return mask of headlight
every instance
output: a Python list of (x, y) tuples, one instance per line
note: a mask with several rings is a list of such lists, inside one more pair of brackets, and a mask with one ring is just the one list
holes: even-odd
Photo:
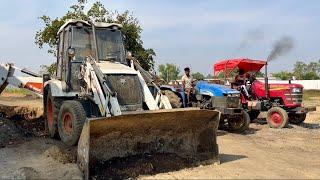
[(73, 57), (75, 54), (75, 49), (70, 47), (69, 49), (68, 47), (68, 55), (69, 57)]
[(302, 89), (300, 88), (292, 88), (292, 93), (302, 93)]

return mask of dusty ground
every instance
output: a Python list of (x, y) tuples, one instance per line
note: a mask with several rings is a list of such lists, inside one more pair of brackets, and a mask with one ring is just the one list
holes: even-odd
[[(221, 164), (193, 167), (183, 160), (179, 159), (175, 159), (169, 155), (154, 157), (145, 157), (145, 161), (135, 159), (127, 160), (118, 160), (112, 165), (106, 163), (107, 169), (106, 176), (122, 178), (134, 177), (156, 179), (182, 179), (199, 178), (203, 179), (216, 178), (320, 178), (320, 97), (317, 97), (308, 99), (307, 104), (317, 105), (317, 111), (309, 114), (305, 123), (299, 126), (292, 125), (288, 128), (279, 130), (271, 129), (263, 122), (258, 122), (250, 124), (250, 130), (243, 134), (233, 134), (223, 131), (219, 131), (218, 141), (220, 153)], [(9, 178), (30, 178), (59, 179), (78, 179), (82, 177), (75, 163), (75, 149), (69, 149), (63, 145), (60, 141), (48, 138), (43, 135), (43, 127), (42, 118), (38, 117), (31, 120), (21, 120), (25, 115), (15, 116), (10, 116), (3, 113), (4, 118), (0, 118), (0, 179)], [(4, 97), (0, 97), (0, 105), (10, 105), (16, 108), (22, 105), (32, 109), (41, 109), (41, 100), (28, 97), (12, 97), (12, 95), (7, 95)]]

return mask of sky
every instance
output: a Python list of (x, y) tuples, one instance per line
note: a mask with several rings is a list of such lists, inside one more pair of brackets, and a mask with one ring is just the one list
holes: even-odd
[[(204, 74), (212, 74), (212, 67), (215, 62), (221, 59), (244, 57), (255, 59), (266, 59), (276, 41), (285, 36), (291, 37), (294, 41), (294, 48), (288, 53), (269, 63), (269, 71), (274, 72), (284, 70), (292, 70), (294, 64), (297, 60), (308, 62), (320, 59), (320, 19), (320, 0), (270, 0), (266, 1), (252, 0), (163, 0), (101, 0), (107, 9), (122, 12), (129, 9), (138, 19), (143, 29), (142, 38), (145, 48), (153, 48), (158, 56), (155, 57), (156, 65), (167, 63), (173, 63), (179, 66), (182, 71), (184, 67), (189, 66), (193, 72), (200, 72)], [(34, 43), (34, 37), (37, 30), (41, 29), (43, 25), (38, 17), (45, 14), (51, 17), (61, 17), (76, 0), (11, 0), (1, 2), (0, 11), (0, 62), (13, 62), (16, 66), (29, 68), (35, 71), (39, 70), (40, 65), (52, 63), (56, 59), (51, 55), (47, 55), (47, 48), (39, 49)], [(88, 5), (92, 4), (94, 0), (88, 0)]]

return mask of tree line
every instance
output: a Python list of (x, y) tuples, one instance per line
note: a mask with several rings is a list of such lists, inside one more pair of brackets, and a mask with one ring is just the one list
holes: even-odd
[[(158, 69), (159, 71), (159, 76), (166, 81), (169, 82), (172, 80), (178, 80), (182, 78), (182, 75), (179, 73), (181, 72), (179, 66), (176, 65), (171, 63), (165, 63), (167, 64), (163, 64), (159, 65)], [(193, 78), (198, 80), (202, 80), (207, 78), (211, 78), (213, 77), (209, 74), (206, 76), (203, 74), (199, 72), (194, 72), (196, 73), (192, 73)]]
[(272, 73), (273, 76), (279, 79), (284, 80), (288, 80), (293, 79), (293, 77), (298, 80), (311, 80), (320, 79), (320, 60), (316, 61), (315, 61), (308, 63), (306, 63), (302, 61), (297, 61), (294, 65), (294, 67), (292, 71), (281, 71), (276, 73)]
[[(272, 73), (272, 76), (278, 78), (276, 79), (287, 80), (293, 79), (300, 80), (311, 80), (320, 79), (320, 60), (316, 61), (315, 61), (308, 63), (306, 63), (301, 61), (297, 61), (294, 65), (294, 67), (292, 71), (282, 71), (274, 73)], [(176, 80), (181, 79), (181, 72), (178, 66), (174, 64), (170, 63), (166, 63), (168, 64), (161, 64), (158, 69), (159, 71), (159, 75), (160, 77), (168, 82), (172, 80)], [(205, 75), (199, 72), (194, 72), (196, 73), (192, 73), (193, 78), (197, 79), (198, 80), (214, 78), (211, 74)], [(265, 75), (261, 72), (257, 72), (255, 77), (262, 77)], [(225, 76), (221, 73), (219, 77), (216, 78), (222, 78)]]

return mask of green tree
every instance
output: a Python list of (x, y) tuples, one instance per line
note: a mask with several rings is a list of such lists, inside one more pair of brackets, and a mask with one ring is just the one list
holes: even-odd
[(177, 80), (179, 75), (180, 71), (179, 67), (174, 64), (167, 63), (167, 64), (164, 65), (164, 64), (159, 65), (159, 69), (160, 77), (166, 81), (169, 82), (171, 80)]
[(288, 80), (292, 78), (293, 74), (292, 72), (285, 71), (281, 71), (279, 72), (271, 74), (274, 75), (272, 76), (282, 80)]
[(294, 65), (293, 74), (297, 77), (295, 78), (304, 80), (319, 79), (320, 77), (320, 60), (316, 61), (314, 61), (307, 64), (301, 61), (297, 61)]
[(303, 77), (303, 79), (308, 80), (315, 80), (320, 78), (318, 74), (317, 73), (313, 71), (308, 71), (310, 72), (305, 73)]
[(298, 61), (294, 64), (294, 68), (292, 72), (285, 71), (281, 71), (276, 73), (273, 73), (273, 76), (283, 80), (287, 80), (292, 78), (294, 76), (297, 78), (295, 79), (303, 80), (307, 80), (320, 79), (320, 60), (316, 61), (314, 61), (309, 63), (305, 63), (302, 61)]
[(198, 72), (194, 73), (192, 75), (194, 79), (199, 80), (203, 80), (205, 77), (202, 73)]
[(35, 39), (35, 44), (41, 49), (45, 46), (49, 47), (48, 53), (52, 54), (56, 57), (57, 41), (57, 33), (60, 27), (69, 19), (79, 19), (88, 21), (103, 22), (112, 22), (122, 24), (123, 28), (122, 31), (124, 35), (125, 48), (133, 54), (137, 58), (144, 69), (148, 70), (154, 66), (154, 60), (153, 58), (156, 54), (154, 50), (152, 49), (145, 48), (141, 39), (142, 28), (137, 18), (136, 18), (128, 11), (121, 13), (117, 11), (113, 11), (107, 10), (101, 2), (97, 1), (90, 7), (88, 11), (84, 10), (87, 4), (87, 0), (78, 0), (78, 2), (70, 7), (66, 14), (61, 17), (52, 18), (46, 15), (39, 17), (40, 20), (44, 23), (44, 27), (36, 32)]
[(41, 65), (40, 68), (39, 74), (47, 74), (54, 75), (56, 70), (56, 63), (52, 63), (51, 65)]
[(293, 73), (296, 78), (299, 79), (303, 79), (304, 75), (307, 71), (307, 64), (305, 64), (305, 63), (301, 61), (297, 61), (294, 65)]

